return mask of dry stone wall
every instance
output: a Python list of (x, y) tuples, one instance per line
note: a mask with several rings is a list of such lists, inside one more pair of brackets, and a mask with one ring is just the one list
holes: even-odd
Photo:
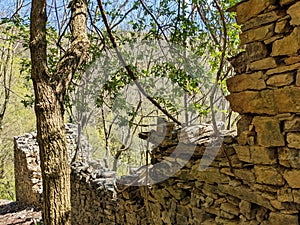
[[(27, 204), (29, 204), (37, 206), (41, 206), (42, 179), (40, 165), (39, 149), (38, 144), (36, 140), (36, 132), (34, 132), (19, 136), (14, 138), (14, 165), (15, 175), (16, 197), (17, 201)], [(70, 162), (73, 158), (75, 153), (78, 146), (78, 135), (77, 126), (73, 124), (65, 124), (66, 132), (66, 137), (69, 156)], [(88, 159), (88, 153), (91, 147), (85, 138), (81, 136), (81, 143), (79, 151), (78, 149), (77, 159), (84, 161)]]
[[(152, 142), (160, 144), (151, 151), (151, 164), (146, 171), (144, 166), (136, 173), (117, 180), (113, 172), (105, 170), (101, 165), (94, 162), (77, 163), (72, 166), (71, 186), (72, 190), (72, 223), (85, 225), (92, 224), (118, 224), (193, 225), (281, 225), (286, 224), (299, 225), (300, 195), (300, 82), (300, 2), (293, 0), (244, 0), (230, 10), (237, 12), (237, 22), (242, 26), (241, 43), (245, 50), (232, 60), (237, 75), (227, 80), (228, 88), (231, 94), (227, 97), (234, 111), (240, 113), (241, 117), (238, 123), (236, 136), (223, 132), (221, 146), (213, 144), (219, 142), (204, 134), (208, 127), (202, 126), (194, 127), (189, 130), (177, 130), (171, 123), (161, 127), (155, 132), (147, 133), (140, 135)], [(25, 180), (33, 172), (26, 172), (32, 160), (21, 154), (16, 154), (16, 171), (24, 171), (25, 177), (21, 179), (18, 172), (17, 193), (18, 199), (28, 199), (21, 188), (23, 183), (34, 186), (34, 182)], [(151, 185), (143, 186), (126, 185), (138, 180), (140, 185), (146, 180), (153, 181), (167, 174), (169, 178)], [(25, 171), (18, 164), (26, 165)], [(205, 169), (201, 166), (210, 165)]]
[[(164, 162), (166, 171), (172, 170), (180, 161), (182, 156), (170, 157), (175, 146), (181, 145), (183, 151), (195, 150), (193, 157), (182, 169), (165, 181), (151, 186), (145, 191), (139, 191), (141, 199), (145, 206), (143, 210), (147, 215), (147, 224), (225, 224), (266, 225), (299, 224), (300, 196), (300, 161), (299, 157), (300, 141), (300, 33), (300, 2), (293, 0), (245, 0), (230, 10), (237, 12), (237, 21), (242, 27), (242, 32), (240, 36), (242, 46), (245, 50), (232, 60), (237, 75), (227, 80), (228, 88), (231, 93), (227, 98), (233, 110), (241, 114), (241, 118), (238, 123), (238, 133), (236, 138), (226, 138), (218, 154), (209, 168), (203, 171), (199, 169), (203, 154), (209, 142), (195, 146), (188, 143), (178, 143), (178, 139), (166, 138), (153, 152), (153, 163)], [(131, 195), (127, 190), (117, 195), (120, 202), (126, 203), (123, 197)], [(136, 212), (136, 221), (124, 221), (124, 224), (142, 224)], [(136, 208), (130, 212), (133, 216)]]

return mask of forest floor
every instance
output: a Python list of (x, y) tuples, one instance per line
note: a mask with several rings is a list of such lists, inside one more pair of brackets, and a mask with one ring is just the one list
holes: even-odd
[(0, 225), (36, 225), (40, 224), (41, 218), (41, 212), (31, 207), (25, 206), (12, 201), (6, 200), (1, 200), (0, 198)]

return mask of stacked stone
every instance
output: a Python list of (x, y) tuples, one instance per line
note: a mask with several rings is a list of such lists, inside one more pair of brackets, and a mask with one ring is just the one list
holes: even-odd
[(96, 162), (92, 163), (86, 163), (78, 162), (72, 165), (71, 184), (72, 224), (79, 224), (92, 225), (96, 224), (103, 225), (146, 224), (149, 224), (147, 216), (143, 197), (140, 192), (144, 188), (140, 187), (128, 186), (117, 183), (116, 174), (115, 172), (102, 168), (100, 164)]
[(15, 137), (14, 141), (15, 145), (14, 150), (14, 163), (15, 179), (16, 197), (17, 201), (21, 202), (25, 204), (32, 205), (38, 207), (41, 205), (41, 196), (42, 190), (41, 173), (39, 157), (39, 148), (36, 142), (36, 133), (29, 133), (19, 137)]
[[(25, 204), (34, 205), (38, 207), (41, 205), (42, 181), (41, 171), (40, 166), (39, 147), (36, 138), (36, 131), (31, 133), (26, 134), (14, 138), (14, 159), (15, 175), (16, 197), (17, 201), (21, 202)], [(70, 163), (73, 158), (75, 153), (75, 152), (78, 147), (77, 143), (78, 141), (78, 133), (77, 126), (73, 124), (65, 124), (66, 132), (66, 136), (69, 159)], [(85, 137), (81, 136), (81, 144), (77, 155), (77, 159), (85, 162), (91, 149), (91, 147)]]
[[(244, 192), (243, 199), (264, 207), (270, 211), (268, 224), (298, 224), (298, 215), (300, 208), (300, 161), (299, 157), (300, 145), (300, 56), (300, 2), (295, 0), (245, 0), (232, 9), (237, 12), (237, 22), (241, 25), (242, 31), (240, 35), (241, 43), (245, 50), (232, 60), (237, 75), (227, 80), (228, 89), (232, 93), (227, 97), (233, 110), (241, 114), (241, 118), (238, 124), (238, 145), (234, 146), (238, 158), (243, 168), (234, 171), (235, 176), (241, 177), (243, 184), (247, 186)], [(244, 198), (251, 193), (254, 197)], [(238, 195), (236, 190), (234, 196)]]

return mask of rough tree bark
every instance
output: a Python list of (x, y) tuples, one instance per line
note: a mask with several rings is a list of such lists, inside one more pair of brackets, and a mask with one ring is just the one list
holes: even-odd
[(71, 213), (70, 192), (70, 168), (68, 162), (68, 156), (65, 139), (64, 118), (64, 98), (68, 87), (73, 75), (86, 57), (89, 44), (86, 28), (86, 23), (87, 5), (86, 0), (74, 0), (70, 2), (71, 12), (71, 31), (73, 39), (69, 48), (57, 64), (56, 69), (54, 73), (50, 73), (47, 64), (47, 52), (46, 29), (47, 16), (46, 11), (46, 0), (32, 0), (30, 34), (30, 47), (32, 66), (32, 70), (31, 74), (34, 86), (35, 96), (35, 111), (37, 119), (37, 139), (39, 144), (43, 184), (43, 221), (45, 225), (66, 225), (71, 224), (70, 211)]

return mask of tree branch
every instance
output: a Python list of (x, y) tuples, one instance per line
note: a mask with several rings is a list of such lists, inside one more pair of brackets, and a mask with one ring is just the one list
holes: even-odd
[[(73, 39), (71, 43), (70, 48), (66, 51), (65, 55), (61, 58), (57, 65), (56, 70), (53, 76), (53, 87), (55, 87), (57, 94), (62, 97), (66, 92), (68, 86), (73, 76), (78, 68), (84, 61), (87, 55), (89, 44), (89, 40), (87, 34), (87, 5), (86, 0), (74, 0), (70, 2), (71, 12), (71, 31)], [(61, 98), (60, 101), (64, 101)]]
[(97, 0), (103, 20), (104, 23), (107, 31), (109, 35), (110, 41), (111, 41), (115, 51), (116, 51), (118, 58), (123, 66), (124, 66), (128, 74), (128, 75), (133, 81), (141, 93), (154, 105), (164, 114), (173, 121), (179, 125), (181, 125), (182, 124), (165, 109), (154, 99), (146, 93), (146, 92), (138, 81), (137, 78), (134, 73), (131, 69), (130, 67), (125, 61), (121, 53), (118, 48), (118, 46), (113, 35), (108, 22), (101, 0)]

